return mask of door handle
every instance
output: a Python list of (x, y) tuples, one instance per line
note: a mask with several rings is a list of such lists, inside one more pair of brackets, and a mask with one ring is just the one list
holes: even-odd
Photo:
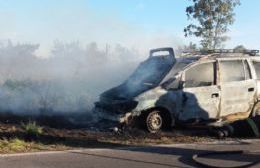
[(211, 98), (215, 98), (219, 97), (219, 93), (213, 93), (211, 96)]
[(248, 92), (253, 92), (254, 90), (254, 88), (248, 88)]

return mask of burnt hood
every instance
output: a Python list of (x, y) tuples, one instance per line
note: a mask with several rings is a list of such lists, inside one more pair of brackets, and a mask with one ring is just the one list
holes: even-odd
[[(150, 51), (150, 55), (149, 58), (142, 62), (128, 79), (122, 84), (118, 86), (106, 91), (102, 94), (100, 96), (100, 101), (102, 101), (102, 99), (119, 100), (127, 100), (131, 99), (148, 90), (158, 86), (160, 83), (172, 68), (174, 65), (176, 61), (173, 50), (172, 48), (158, 48), (160, 49), (155, 49)], [(163, 55), (164, 54), (160, 54), (160, 52), (167, 52), (167, 54)]]

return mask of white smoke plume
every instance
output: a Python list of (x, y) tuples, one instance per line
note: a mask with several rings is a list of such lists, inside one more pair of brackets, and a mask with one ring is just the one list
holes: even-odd
[(9, 41), (0, 43), (0, 112), (12, 112), (18, 114), (28, 114), (32, 115), (43, 114), (49, 115), (55, 113), (89, 112), (93, 106), (93, 102), (97, 100), (99, 94), (109, 88), (119, 84), (126, 79), (138, 64), (145, 57), (141, 57), (137, 50), (127, 48), (120, 45), (113, 45), (99, 46), (95, 43), (91, 43), (85, 46), (78, 42), (63, 43), (59, 41), (55, 41), (51, 51), (51, 57), (42, 59), (44, 58), (37, 57), (35, 53), (40, 46), (37, 44), (18, 44)]

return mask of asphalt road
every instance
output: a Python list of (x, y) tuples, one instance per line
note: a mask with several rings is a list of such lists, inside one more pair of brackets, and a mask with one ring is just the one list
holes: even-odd
[[(152, 168), (175, 167), (182, 168), (199, 167), (191, 161), (191, 156), (196, 153), (200, 153), (212, 151), (227, 150), (260, 150), (260, 140), (254, 140), (249, 143), (220, 142), (207, 144), (185, 144), (161, 146), (137, 147), (129, 147), (105, 149), (87, 149), (67, 151), (57, 152), (49, 152), (5, 155), (0, 155), (0, 167), (3, 168), (147, 168)], [(253, 161), (260, 160), (260, 153), (249, 153), (251, 154), (237, 155), (213, 156), (209, 158), (204, 158), (199, 160), (206, 163), (221, 167), (228, 166), (233, 166), (248, 163)], [(260, 167), (260, 165), (253, 167)]]

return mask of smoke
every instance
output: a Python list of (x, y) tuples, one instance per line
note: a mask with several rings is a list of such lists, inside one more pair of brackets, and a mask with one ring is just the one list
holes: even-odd
[(51, 51), (50, 57), (46, 58), (37, 57), (36, 53), (39, 47), (39, 44), (20, 44), (9, 41), (0, 43), (0, 112), (12, 112), (18, 114), (28, 114), (33, 115), (44, 114), (49, 115), (59, 113), (59, 114), (81, 112), (89, 112), (93, 106), (93, 102), (97, 100), (99, 94), (109, 88), (119, 84), (125, 80), (136, 67), (142, 58), (137, 50), (124, 47), (120, 45), (112, 45), (98, 46), (95, 42), (84, 45), (78, 42), (63, 43), (65, 42), (55, 41)]

